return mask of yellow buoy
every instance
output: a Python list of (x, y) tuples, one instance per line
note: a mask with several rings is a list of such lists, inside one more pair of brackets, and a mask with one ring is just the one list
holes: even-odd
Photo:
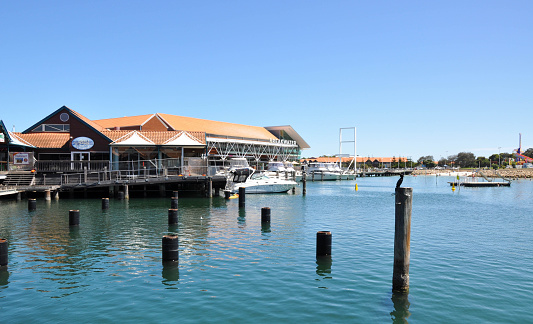
[(456, 190), (455, 185), (452, 185), (452, 191), (455, 191)]
[(355, 186), (355, 190), (358, 191), (358, 185), (356, 182)]
[(235, 199), (239, 197), (239, 195), (237, 194), (235, 194), (231, 196), (230, 195), (229, 199)]

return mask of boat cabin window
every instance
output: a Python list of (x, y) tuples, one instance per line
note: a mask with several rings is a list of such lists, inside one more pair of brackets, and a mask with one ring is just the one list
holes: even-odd
[(252, 170), (246, 169), (239, 169), (234, 171), (233, 180), (233, 182), (237, 183), (241, 183), (246, 181), (246, 180), (252, 172)]

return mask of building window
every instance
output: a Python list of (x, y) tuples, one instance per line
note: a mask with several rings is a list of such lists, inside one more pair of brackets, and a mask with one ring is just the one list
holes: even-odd
[(32, 130), (35, 132), (69, 132), (70, 130), (70, 125), (68, 124), (42, 124)]

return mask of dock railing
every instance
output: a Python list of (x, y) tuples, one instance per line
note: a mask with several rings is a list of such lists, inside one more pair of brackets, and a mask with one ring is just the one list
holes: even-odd
[(85, 168), (88, 170), (103, 170), (106, 166), (109, 170), (109, 161), (105, 160), (96, 160), (88, 161), (90, 160), (80, 161), (56, 160), (39, 160), (35, 162), (34, 168), (38, 172), (82, 172)]
[(99, 183), (121, 181), (133, 181), (184, 176), (204, 176), (208, 175), (208, 166), (200, 167), (183, 167), (183, 171), (181, 167), (171, 167), (149, 168), (145, 166), (144, 168), (138, 169), (107, 170), (99, 171), (94, 171), (86, 170), (82, 173), (66, 173), (61, 175), (61, 185), (69, 185), (93, 183)]

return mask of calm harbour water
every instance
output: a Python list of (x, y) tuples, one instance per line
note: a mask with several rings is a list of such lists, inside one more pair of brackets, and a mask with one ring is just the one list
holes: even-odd
[[(308, 183), (306, 196), (302, 196), (299, 188), (296, 194), (246, 195), (246, 209), (239, 211), (237, 199), (226, 201), (222, 198), (179, 198), (179, 226), (169, 227), (166, 222), (170, 199), (132, 199), (128, 201), (111, 201), (109, 211), (101, 211), (101, 200), (79, 200), (39, 201), (35, 212), (27, 212), (27, 202), (0, 201), (0, 237), (9, 239), (9, 267), (0, 272), (0, 323), (46, 322), (161, 322), (165, 320), (200, 323), (208, 322), (257, 323), (263, 322), (436, 323), (462, 322), (519, 323), (531, 321), (530, 311), (533, 300), (533, 182), (526, 180), (514, 181), (510, 188), (462, 188), (453, 192), (447, 182), (451, 177), (420, 176), (404, 178), (403, 186), (414, 189), (411, 236), (410, 293), (406, 296), (396, 296), (391, 293), (392, 281), (394, 225), (394, 187), (398, 178), (361, 178), (357, 180), (359, 191), (354, 191), (355, 181)], [(163, 267), (161, 260), (161, 236), (177, 232), (180, 242), (180, 260), (178, 267)], [(315, 257), (316, 231), (331, 230), (333, 239), (331, 264), (318, 262)], [(71, 209), (80, 209), (80, 228), (69, 229), (67, 212)], [(272, 207), (270, 228), (260, 226), (260, 207)]]

